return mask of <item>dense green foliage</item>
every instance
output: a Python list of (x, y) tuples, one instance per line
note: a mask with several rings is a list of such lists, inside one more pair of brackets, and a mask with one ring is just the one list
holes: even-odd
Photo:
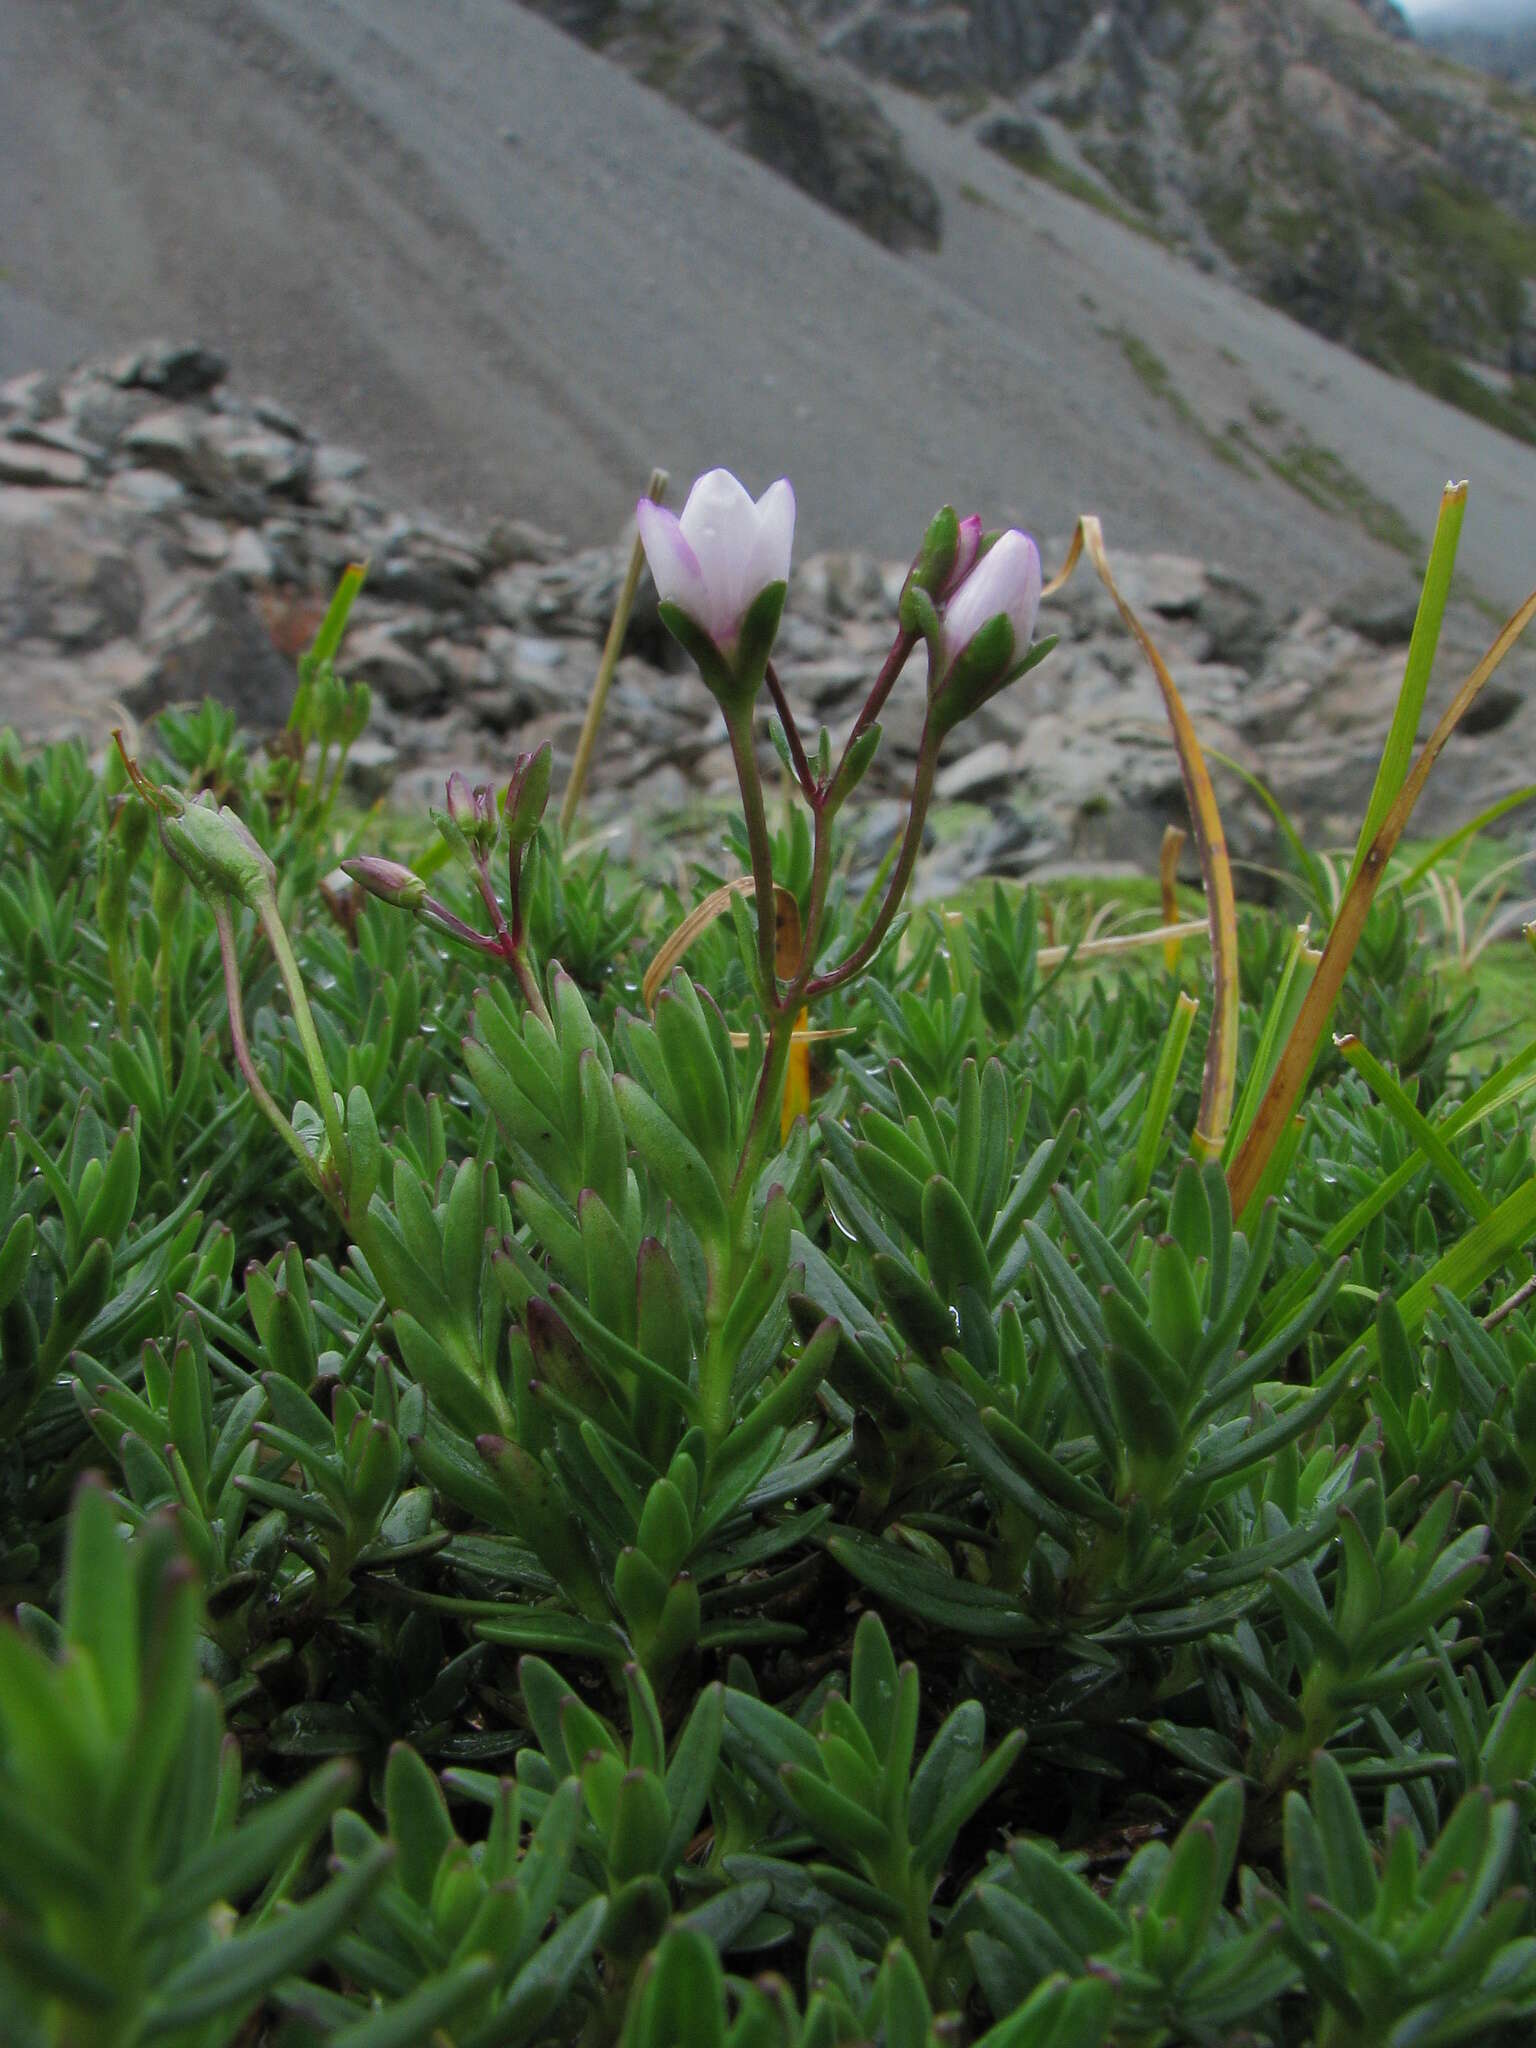
[[(638, 984), (655, 942), (690, 906), (534, 835), (536, 756), (504, 808), (459, 791), (420, 870), (477, 938), (452, 951), (414, 884), (390, 907), (339, 887), (329, 772), (249, 758), (212, 710), (145, 736), (156, 782), (215, 789), (247, 834), (162, 798), (159, 830), (117, 762), (98, 775), (77, 747), (0, 760), (0, 1583), (0, 2002), (15, 2044), (518, 2044), (1095, 2048), (1095, 2044), (1515, 2042), (1536, 2013), (1535, 1315), (1511, 1295), (1536, 1226), (1536, 1185), (1520, 1105), (1536, 1046), (1480, 1077), (1468, 1003), (1449, 1004), (1398, 893), (1372, 911), (1340, 1018), (1381, 1067), (1333, 1054), (1316, 1071), (1279, 1195), (1234, 1218), (1220, 1161), (1190, 1158), (1205, 1037), (1197, 956), (1043, 968), (1037, 899), (1001, 891), (962, 918), (920, 913), (822, 1004), (811, 1120), (753, 1117), (764, 1035), (751, 919), (711, 924), (648, 1014)], [(1272, 1058), (1293, 940), (1281, 917), (1252, 909), (1242, 921), (1239, 1077)], [(799, 811), (777, 833), (772, 871), (810, 909), (812, 843)], [(869, 916), (838, 878), (820, 936), (834, 960)], [(476, 880), (511, 840), (510, 927)], [(230, 1055), (231, 982), (252, 1071)]]

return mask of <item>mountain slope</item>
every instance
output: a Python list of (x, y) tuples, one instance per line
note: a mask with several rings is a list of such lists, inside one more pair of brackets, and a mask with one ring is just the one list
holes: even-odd
[[(895, 257), (525, 10), (496, 0), (109, 0), (9, 0), (0, 11), (0, 180), (14, 197), (5, 254), (11, 303), (32, 309), (25, 356), (0, 325), (3, 368), (28, 368), (33, 344), (125, 346), (154, 330), (199, 334), (228, 353), (238, 385), (288, 398), (328, 434), (369, 448), (381, 490), (455, 516), (519, 512), (585, 537), (615, 531), (653, 460), (682, 480), (721, 460), (761, 485), (787, 471), (799, 490), (804, 547), (857, 543), (900, 555), (944, 495), (1059, 537), (1080, 508), (1101, 512), (1112, 544), (1196, 552), (1290, 600), (1403, 566), (1368, 527), (1422, 539), (1447, 474), (1474, 476), (1463, 558), (1475, 583), (1510, 603), (1530, 586), (1536, 453), (1417, 394), (1004, 163), (921, 102), (882, 89), (882, 104), (952, 218), (939, 252)], [(1261, 454), (1244, 453), (1226, 429), (1244, 422)]]
[(963, 0), (937, 9), (914, 0), (791, 0), (822, 52), (934, 98), (1027, 170), (1092, 192), (1143, 227), (1330, 337), (1510, 430), (1536, 437), (1536, 103), (1435, 59), (1410, 39), (1390, 0), (1023, 0)]

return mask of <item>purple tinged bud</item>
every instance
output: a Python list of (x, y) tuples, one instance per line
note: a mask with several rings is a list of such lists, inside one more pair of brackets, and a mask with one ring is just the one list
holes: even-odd
[(446, 790), (446, 807), (450, 819), (462, 829), (467, 831), (471, 829), (474, 819), (474, 808), (473, 797), (467, 778), (461, 770), (454, 770), (447, 779)]
[(381, 856), (361, 856), (342, 862), (343, 870), (367, 893), (397, 907), (415, 910), (423, 903), (427, 893), (425, 881), (401, 864)]
[(455, 769), (448, 779), (446, 790), (448, 817), (465, 835), (476, 854), (483, 859), (495, 845), (499, 824), (495, 799), (489, 786), (481, 785), (471, 788), (463, 772)]
[(1042, 591), (1042, 569), (1036, 542), (1015, 528), (1002, 534), (952, 591), (942, 615), (940, 672), (946, 676), (982, 627), (1001, 614), (1012, 628), (1014, 666), (1023, 660), (1032, 639)]
[(939, 595), (941, 603), (951, 597), (969, 575), (974, 567), (980, 552), (984, 529), (980, 514), (972, 513), (959, 522), (957, 549), (954, 564)]

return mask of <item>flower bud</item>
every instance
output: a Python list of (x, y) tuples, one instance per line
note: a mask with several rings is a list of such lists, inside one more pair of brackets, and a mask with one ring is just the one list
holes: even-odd
[(463, 768), (455, 768), (449, 779), (449, 820), (457, 828), (472, 857), (483, 861), (495, 845), (503, 822), (496, 812), (496, 799), (485, 782), (477, 782), (472, 789)]
[(271, 890), (276, 877), (273, 863), (242, 820), (227, 806), (218, 807), (209, 791), (189, 801), (171, 789), (158, 792), (165, 807), (159, 820), (165, 850), (199, 890), (236, 896), (250, 904)]
[(933, 704), (941, 732), (950, 730), (1022, 671), (1027, 661), (1042, 592), (1042, 573), (1039, 552), (1032, 538), (1012, 528), (999, 537), (952, 592), (942, 612)]
[(973, 513), (960, 520), (951, 506), (945, 506), (931, 520), (921, 547), (904, 582), (899, 609), (903, 624), (915, 631), (917, 620), (909, 619), (911, 593), (921, 589), (937, 604), (942, 604), (968, 576), (980, 552), (983, 530), (980, 516)]
[(506, 789), (503, 807), (509, 839), (514, 847), (522, 848), (532, 840), (542, 819), (548, 801), (553, 765), (552, 744), (545, 740), (536, 751), (518, 754)]
[(796, 509), (793, 490), (786, 479), (777, 480), (756, 502), (730, 472), (717, 468), (695, 481), (680, 517), (646, 498), (639, 501), (636, 512), (641, 541), (661, 603), (661, 618), (697, 663), (709, 689), (723, 701), (751, 698), (760, 686), (782, 610), (790, 562)]
[(945, 601), (952, 595), (970, 574), (976, 563), (981, 550), (983, 538), (983, 523), (979, 514), (971, 513), (959, 522), (955, 558), (939, 596)]
[(448, 816), (480, 858), (486, 857), (494, 847), (499, 828), (495, 802), (488, 786), (478, 785), (472, 789), (462, 771), (455, 770), (448, 779), (446, 790)]
[(397, 862), (381, 856), (362, 856), (342, 861), (342, 868), (365, 892), (391, 905), (415, 911), (421, 904), (427, 894), (425, 882), (408, 868)]

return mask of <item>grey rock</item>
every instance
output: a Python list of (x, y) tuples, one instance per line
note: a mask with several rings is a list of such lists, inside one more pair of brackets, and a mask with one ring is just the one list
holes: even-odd
[(1005, 741), (994, 740), (959, 756), (940, 769), (935, 784), (935, 794), (942, 801), (975, 801), (1008, 789), (1018, 780), (1014, 747)]
[(10, 439), (19, 444), (32, 444), (79, 456), (89, 465), (99, 464), (104, 458), (105, 451), (99, 444), (77, 431), (66, 414), (47, 421), (18, 421), (9, 430)]
[(1005, 807), (972, 842), (968, 855), (969, 878), (992, 876), (1017, 877), (1031, 872), (1057, 857), (1065, 844), (1061, 834), (1042, 812), (1010, 804)]
[(27, 489), (0, 490), (0, 645), (11, 649), (29, 640), (78, 653), (134, 633), (140, 624), (145, 596), (142, 576), (132, 557), (101, 525), (66, 515), (61, 508)]
[(165, 512), (181, 504), (186, 498), (186, 487), (176, 478), (154, 468), (134, 467), (114, 472), (107, 483), (107, 497), (136, 510), (151, 513)]
[(123, 449), (139, 465), (163, 470), (200, 491), (226, 487), (231, 480), (230, 468), (209, 442), (206, 420), (181, 408), (167, 407), (139, 419), (123, 437)]
[(349, 631), (344, 644), (342, 664), (347, 676), (368, 683), (393, 710), (420, 715), (442, 704), (446, 691), (442, 677), (418, 654), (412, 652), (392, 626), (380, 623)]
[[(318, 581), (324, 587), (334, 582), (338, 563), (322, 553), (322, 559), (330, 564), (323, 571), (314, 558), (315, 551), (311, 547), (312, 529), (295, 518), (286, 517), (264, 520), (259, 529), (260, 538), (272, 564), (270, 574), (274, 580), (299, 587), (309, 587)], [(343, 561), (350, 558), (352, 551), (344, 548), (339, 558)]]
[(1262, 595), (1219, 569), (1208, 573), (1195, 616), (1203, 633), (1205, 658), (1213, 661), (1231, 664), (1251, 673), (1256, 671), (1274, 634), (1274, 623)]
[(244, 584), (265, 584), (272, 580), (274, 567), (272, 552), (260, 530), (252, 528), (239, 528), (229, 543), (225, 566)]
[(35, 443), (7, 438), (0, 441), (0, 483), (44, 487), (78, 487), (88, 481), (89, 465), (81, 455)]
[(310, 451), (302, 441), (250, 421), (223, 416), (209, 421), (202, 436), (203, 448), (213, 456), (215, 482), (226, 474), (238, 484), (261, 494), (302, 496), (307, 489), (311, 465)]
[(298, 442), (307, 439), (303, 425), (288, 408), (271, 398), (258, 398), (252, 402), (251, 410), (255, 418), (264, 426)]
[(60, 380), (56, 375), (42, 370), (34, 370), (17, 375), (0, 384), (0, 407), (8, 414), (31, 420), (43, 417), (57, 410), (60, 396)]
[(341, 483), (354, 481), (369, 469), (368, 457), (359, 452), (336, 444), (322, 443), (312, 452), (312, 474), (317, 481)]
[(1139, 613), (1153, 612), (1170, 619), (1192, 618), (1198, 615), (1206, 594), (1207, 580), (1205, 566), (1192, 558), (1170, 554), (1149, 554), (1131, 559), (1116, 580), (1128, 604)]
[(157, 341), (122, 359), (115, 367), (116, 380), (125, 387), (139, 387), (160, 393), (170, 400), (182, 400), (197, 397), (214, 390), (225, 378), (228, 368), (227, 360), (216, 351), (196, 342)]
[(231, 533), (221, 522), (185, 511), (177, 524), (183, 547), (189, 559), (200, 565), (213, 568), (221, 567), (229, 556), (233, 541)]
[(296, 682), (294, 666), (279, 652), (236, 577), (222, 571), (206, 581), (170, 619), (161, 620), (158, 658), (133, 697), (131, 708), (141, 717), (172, 704), (212, 697), (232, 708), (241, 724), (256, 732), (269, 732), (283, 726), (291, 709)]
[(404, 554), (375, 564), (370, 570), (371, 595), (382, 602), (423, 606), (439, 612), (451, 612), (464, 606), (469, 595), (468, 586), (458, 577)]
[(391, 792), (401, 762), (400, 750), (385, 739), (366, 733), (348, 751), (345, 772), (345, 781), (350, 794), (362, 803), (374, 803)]
[(80, 438), (110, 455), (116, 450), (125, 432), (159, 405), (158, 397), (142, 389), (123, 389), (105, 376), (85, 374), (67, 384), (60, 395), (63, 414)]
[(1412, 579), (1379, 579), (1355, 586), (1341, 594), (1329, 607), (1329, 617), (1378, 646), (1405, 645), (1411, 637), (1417, 611), (1418, 591)]
[(570, 551), (562, 539), (525, 520), (504, 516), (491, 522), (481, 543), (480, 552), (488, 570), (500, 569), (520, 563), (553, 564)]

